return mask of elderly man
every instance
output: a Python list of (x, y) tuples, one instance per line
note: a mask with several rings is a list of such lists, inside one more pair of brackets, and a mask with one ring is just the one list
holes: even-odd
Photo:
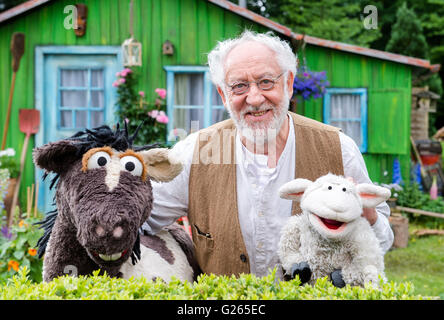
[[(212, 79), (231, 118), (192, 134), (175, 146), (173, 150), (184, 158), (184, 171), (171, 182), (161, 184), (153, 183), (154, 205), (151, 216), (143, 228), (146, 232), (153, 234), (179, 217), (187, 215), (190, 223), (198, 261), (203, 272), (230, 275), (250, 272), (262, 277), (279, 264), (277, 250), (281, 228), (292, 214), (297, 214), (300, 210), (297, 204), (279, 198), (278, 189), (285, 183), (297, 177), (313, 180), (329, 172), (350, 177), (357, 183), (370, 182), (363, 158), (353, 140), (335, 128), (287, 111), (293, 91), (293, 84), (297, 61), (295, 56), (287, 43), (269, 34), (256, 34), (246, 30), (240, 37), (221, 42), (207, 56)], [(393, 241), (393, 234), (388, 222), (389, 207), (384, 203), (375, 209), (366, 209), (364, 215), (372, 226), (384, 252), (390, 248)]]

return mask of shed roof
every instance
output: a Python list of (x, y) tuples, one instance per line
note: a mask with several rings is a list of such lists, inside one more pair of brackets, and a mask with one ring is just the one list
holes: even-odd
[[(439, 72), (441, 64), (432, 64), (427, 60), (392, 53), (353, 45), (324, 39), (296, 33), (287, 27), (239, 6), (227, 0), (205, 0), (245, 18), (255, 22), (283, 35), (296, 40), (300, 40), (303, 38), (305, 42), (309, 44), (337, 50), (395, 62), (422, 68), (428, 69), (432, 72)], [(55, 0), (29, 0), (4, 12), (0, 13), (0, 24), (39, 6)]]

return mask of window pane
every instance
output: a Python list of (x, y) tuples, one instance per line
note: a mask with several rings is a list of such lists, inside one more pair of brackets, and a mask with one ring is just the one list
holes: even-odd
[(344, 133), (354, 140), (354, 141), (358, 147), (361, 146), (362, 142), (361, 137), (361, 122), (359, 121), (333, 121), (332, 120), (331, 125), (341, 128)]
[(104, 92), (101, 90), (97, 91), (91, 91), (91, 107), (102, 108), (104, 107)]
[(175, 105), (203, 105), (204, 87), (204, 77), (203, 73), (179, 73), (175, 75), (174, 84), (175, 82)]
[(72, 126), (72, 112), (70, 111), (61, 111), (60, 118), (60, 127), (65, 128), (71, 128)]
[(352, 94), (332, 94), (331, 97), (331, 118), (336, 119), (359, 119), (361, 116), (361, 112), (360, 110), (361, 106), (360, 99), (360, 95)]
[(86, 70), (76, 70), (62, 69), (61, 72), (61, 86), (64, 87), (87, 87), (88, 71)]
[(87, 107), (87, 91), (83, 90), (61, 90), (61, 99), (60, 103), (62, 107)]
[(223, 104), (222, 99), (217, 91), (216, 87), (213, 84), (212, 87), (212, 102), (211, 102), (213, 106), (222, 106)]
[(225, 120), (230, 118), (229, 113), (225, 110), (227, 109), (213, 109), (212, 112), (212, 124)]
[(91, 114), (91, 128), (97, 127), (102, 125), (104, 121), (104, 119), (103, 112), (101, 111), (95, 112), (97, 111), (92, 111)]
[(78, 128), (86, 128), (87, 126), (87, 111), (76, 111), (76, 123), (75, 127)]
[(103, 88), (103, 70), (91, 70), (91, 86), (97, 88)]
[(193, 132), (204, 127), (204, 120), (203, 122), (204, 114), (204, 109), (180, 109), (176, 108), (174, 111), (174, 119), (173, 128), (180, 128), (185, 130), (189, 133), (191, 133), (191, 125), (193, 125)]

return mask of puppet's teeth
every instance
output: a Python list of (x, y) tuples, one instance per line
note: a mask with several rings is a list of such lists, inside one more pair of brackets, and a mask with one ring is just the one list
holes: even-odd
[(99, 256), (102, 260), (107, 261), (115, 261), (119, 259), (122, 255), (122, 252), (118, 253), (116, 253), (111, 255), (99, 254)]

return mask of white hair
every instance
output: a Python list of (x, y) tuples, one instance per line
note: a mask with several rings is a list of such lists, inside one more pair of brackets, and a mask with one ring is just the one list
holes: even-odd
[(291, 71), (296, 76), (297, 58), (293, 52), (288, 42), (280, 39), (278, 36), (274, 36), (272, 32), (270, 31), (266, 33), (258, 33), (246, 30), (237, 38), (224, 40), (219, 42), (216, 46), (208, 55), (208, 62), (211, 79), (216, 86), (224, 88), (225, 75), (224, 66), (226, 57), (231, 50), (240, 44), (250, 41), (262, 43), (275, 52), (278, 65), (279, 65), (284, 73), (284, 79), (286, 79), (289, 71)]

